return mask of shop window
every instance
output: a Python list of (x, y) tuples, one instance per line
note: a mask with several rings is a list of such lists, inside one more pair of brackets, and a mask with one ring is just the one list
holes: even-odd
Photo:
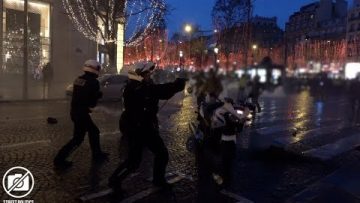
[[(24, 1), (18, 0), (4, 0), (3, 16), (3, 31), (2, 35), (3, 41), (2, 51), (3, 55), (2, 66), (2, 71), (5, 73), (23, 73), (24, 49)], [(36, 74), (42, 71), (42, 68), (46, 63), (50, 61), (50, 7), (49, 3), (41, 2), (42, 1), (29, 0), (28, 7), (28, 74)]]

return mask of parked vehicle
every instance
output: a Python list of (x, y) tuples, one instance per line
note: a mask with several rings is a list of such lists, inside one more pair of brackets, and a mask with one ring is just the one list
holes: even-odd
[[(125, 75), (113, 74), (106, 74), (98, 78), (100, 84), (100, 88), (103, 94), (103, 96), (100, 100), (104, 101), (113, 100), (121, 100), (124, 88), (129, 78)], [(72, 96), (73, 90), (73, 86), (71, 83), (66, 89), (66, 95), (71, 96)]]

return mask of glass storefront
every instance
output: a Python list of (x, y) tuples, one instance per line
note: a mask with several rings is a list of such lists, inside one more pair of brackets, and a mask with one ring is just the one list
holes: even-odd
[[(25, 18), (24, 7), (24, 0), (2, 0), (2, 40), (1, 53), (2, 53), (0, 74), (0, 100), (13, 99), (21, 99), (24, 89), (23, 85), (25, 68), (24, 70), (24, 41), (25, 31), (24, 22)], [(50, 4), (46, 2), (32, 0), (28, 0), (28, 24), (27, 45), (28, 49), (27, 64), (27, 88), (29, 92), (29, 98), (38, 99), (44, 97), (44, 91), (41, 91), (44, 85), (43, 81), (44, 73), (43, 69), (48, 62), (50, 62), (50, 50), (51, 46), (50, 41)]]

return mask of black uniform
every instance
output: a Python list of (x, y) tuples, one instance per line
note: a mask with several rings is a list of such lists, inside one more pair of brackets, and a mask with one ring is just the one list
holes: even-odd
[(158, 185), (165, 183), (165, 172), (168, 161), (168, 151), (164, 143), (159, 134), (157, 114), (158, 112), (158, 104), (159, 100), (166, 100), (171, 98), (176, 93), (183, 90), (185, 87), (185, 81), (181, 79), (177, 79), (175, 82), (164, 84), (154, 84), (147, 82), (141, 82), (134, 80), (130, 80), (123, 92), (125, 110), (120, 119), (120, 130), (124, 136), (128, 139), (129, 148), (127, 160), (119, 165), (109, 180), (110, 186), (120, 186), (122, 180), (128, 175), (133, 172), (139, 167), (142, 157), (143, 148), (147, 147), (155, 156), (154, 161), (153, 178), (153, 182)]
[(88, 132), (90, 144), (92, 152), (93, 158), (97, 158), (98, 155), (102, 154), (100, 147), (99, 138), (99, 134), (100, 132), (96, 125), (93, 122), (89, 114), (91, 112), (90, 108), (96, 107), (98, 99), (102, 96), (96, 74), (85, 72), (85, 74), (77, 78), (74, 83), (73, 90), (73, 95), (71, 105), (71, 118), (74, 124), (74, 131), (73, 138), (60, 150), (55, 159), (55, 164), (60, 164), (65, 161), (68, 156), (83, 142), (86, 132)]

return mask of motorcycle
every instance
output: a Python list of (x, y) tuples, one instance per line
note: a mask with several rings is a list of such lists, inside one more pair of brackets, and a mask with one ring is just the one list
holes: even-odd
[(187, 145), (187, 149), (192, 152), (206, 154), (208, 158), (207, 160), (211, 167), (207, 169), (211, 171), (215, 183), (221, 187), (228, 185), (231, 175), (229, 171), (236, 157), (236, 140), (237, 138), (243, 130), (250, 110), (246, 106), (241, 109), (234, 106), (234, 102), (230, 99), (226, 99), (223, 101), (203, 102), (198, 113), (198, 119), (197, 123), (190, 123), (190, 128), (192, 132), (192, 136), (188, 140)]
[(249, 114), (250, 110), (245, 106), (236, 106), (231, 99), (226, 98), (224, 101), (217, 100), (212, 102), (203, 102), (200, 107), (198, 114), (197, 122), (191, 122), (189, 125), (192, 135), (188, 140), (187, 145), (188, 150), (192, 152), (197, 148), (200, 148), (204, 146), (208, 146), (211, 148), (217, 148), (221, 140), (226, 140), (230, 138), (225, 135), (230, 129), (235, 132), (235, 138), (231, 138), (236, 140), (236, 136), (240, 134), (245, 126), (248, 119)]
[(256, 115), (256, 105), (253, 103), (252, 103), (251, 99), (247, 99), (246, 101), (239, 101), (236, 105), (235, 103), (234, 107), (238, 113), (238, 114), (243, 115), (246, 108), (247, 109), (249, 110), (249, 114), (247, 114), (246, 119), (245, 127), (246, 126), (250, 126), (254, 124), (254, 122)]

